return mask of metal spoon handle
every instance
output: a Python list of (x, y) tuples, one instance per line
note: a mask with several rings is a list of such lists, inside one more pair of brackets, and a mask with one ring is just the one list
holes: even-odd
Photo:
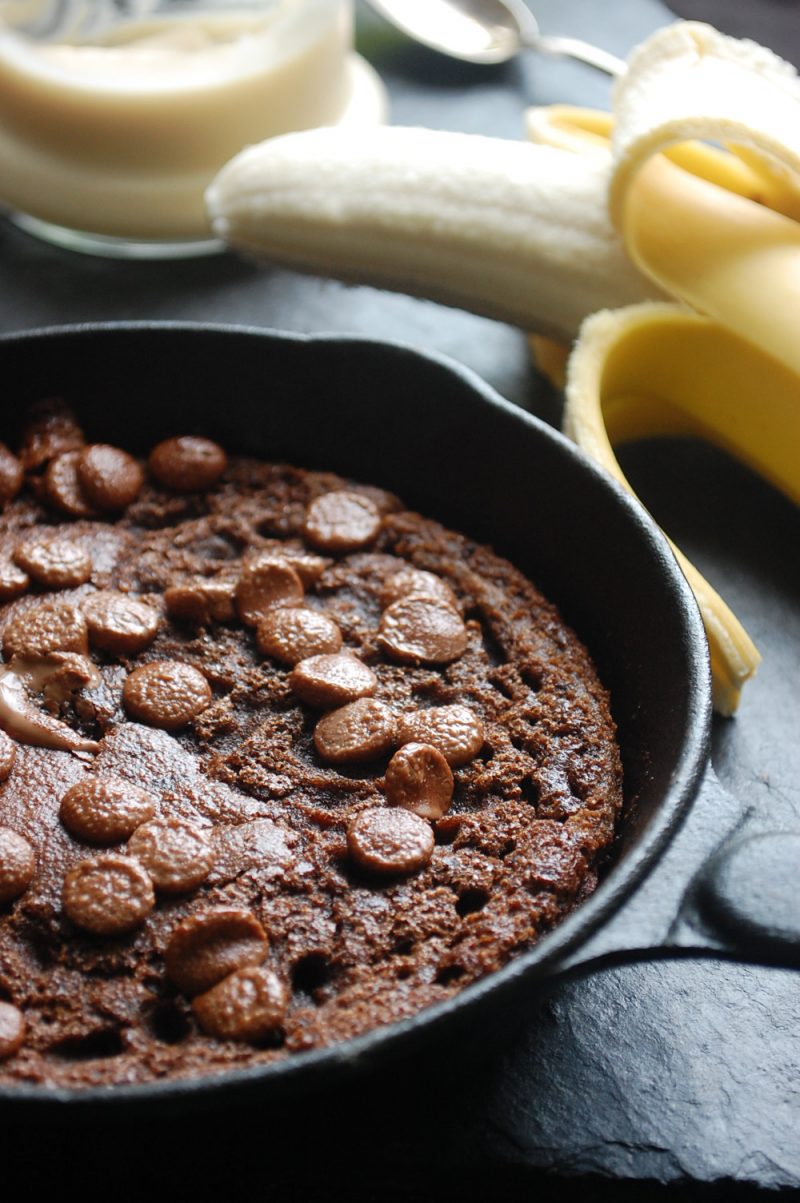
[(566, 56), (579, 60), (611, 76), (617, 77), (625, 73), (626, 67), (625, 61), (607, 51), (579, 39), (565, 36), (538, 35), (534, 36), (527, 34), (524, 43), (531, 48), (547, 54)]

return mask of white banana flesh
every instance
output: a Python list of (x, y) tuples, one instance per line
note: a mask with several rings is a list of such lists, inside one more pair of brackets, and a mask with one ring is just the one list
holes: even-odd
[(206, 197), (215, 232), (236, 248), (276, 263), (409, 292), (571, 341), (585, 316), (596, 310), (665, 295), (633, 267), (607, 217), (604, 198), (607, 181), (607, 162), (588, 163), (558, 149), (478, 136), (421, 129), (390, 127), (364, 131), (322, 129), (282, 136), (242, 152), (221, 170)]
[[(697, 23), (681, 22), (658, 33), (634, 53), (615, 90), (613, 115), (560, 106), (528, 111), (529, 146), (469, 135), (394, 128), (363, 132), (324, 130), (289, 135), (243, 152), (223, 170), (207, 196), (215, 231), (237, 248), (285, 265), (407, 291), (519, 324), (535, 333), (537, 348), (554, 378), (564, 369), (565, 345), (581, 330), (567, 370), (565, 418), (567, 433), (628, 488), (613, 452), (614, 441), (660, 434), (688, 434), (717, 441), (800, 504), (800, 340), (794, 335), (800, 290), (800, 87), (793, 69), (759, 46), (735, 41)], [(736, 617), (691, 564), (675, 549), (700, 605), (709, 640), (717, 710), (732, 714), (760, 656)]]

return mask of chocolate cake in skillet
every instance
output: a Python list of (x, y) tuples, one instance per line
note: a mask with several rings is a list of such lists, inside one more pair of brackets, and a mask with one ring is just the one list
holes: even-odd
[(79, 1087), (203, 1075), (287, 1057), (365, 1033), (451, 996), (531, 945), (591, 893), (621, 807), (621, 770), (609, 700), (581, 643), (531, 583), (490, 549), (411, 511), (379, 488), (292, 466), (231, 457), (207, 438), (178, 435), (155, 446), (145, 464), (116, 447), (88, 443), (65, 403), (49, 400), (35, 407), (18, 450), (0, 452), (0, 913), (0, 1081)]

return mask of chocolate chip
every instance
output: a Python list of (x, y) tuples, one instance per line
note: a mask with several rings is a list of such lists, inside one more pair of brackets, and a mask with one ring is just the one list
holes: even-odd
[(209, 706), (212, 697), (210, 688), (205, 678), (197, 669), (176, 661), (156, 661), (137, 668), (127, 677), (123, 690), (123, 701), (128, 712), (134, 719), (167, 730), (180, 729)]
[(197, 888), (207, 877), (214, 863), (214, 852), (208, 836), (200, 827), (177, 819), (163, 819), (145, 823), (136, 830), (129, 841), (128, 849), (147, 869), (157, 890), (169, 894), (181, 894)]
[(356, 863), (372, 872), (383, 874), (401, 874), (413, 872), (423, 867), (430, 860), (435, 842), (432, 829), (426, 821), (409, 810), (375, 807), (363, 811), (348, 825), (347, 842), (350, 854)]
[(26, 1027), (24, 1017), (21, 1011), (13, 1005), (0, 1000), (0, 1060), (5, 1059), (17, 1052), (24, 1042)]
[(217, 482), (227, 466), (227, 458), (223, 449), (216, 443), (206, 438), (191, 436), (184, 436), (164, 440), (151, 451), (148, 462), (149, 471), (159, 483), (177, 492), (191, 492), (209, 489)]
[(8, 662), (15, 655), (24, 658), (44, 657), (55, 651), (75, 652), (84, 655), (88, 653), (88, 635), (86, 621), (81, 612), (69, 604), (56, 601), (46, 601), (27, 608), (13, 615), (3, 631), (3, 655)]
[[(46, 748), (96, 753), (100, 746), (97, 742), (84, 738), (67, 725), (35, 705), (28, 689), (42, 688), (48, 703), (56, 710), (64, 697), (62, 690), (65, 686), (71, 692), (76, 675), (72, 664), (60, 663), (57, 658), (63, 653), (52, 653), (52, 655), (34, 662), (19, 660), (0, 666), (0, 725), (20, 743)], [(82, 662), (84, 657), (75, 657)]]
[(483, 724), (478, 715), (468, 707), (460, 704), (454, 704), (414, 711), (401, 716), (398, 728), (398, 744), (419, 743), (431, 745), (441, 751), (450, 766), (458, 767), (473, 759), (481, 749), (485, 736)]
[(4, 506), (17, 495), (23, 483), (24, 473), (22, 465), (5, 444), (0, 442), (0, 506)]
[(36, 403), (30, 408), (28, 421), (24, 430), (19, 456), (25, 470), (35, 472), (54, 457), (64, 452), (80, 449), (84, 443), (84, 436), (72, 410), (61, 398), (49, 398)]
[(113, 776), (87, 777), (69, 788), (61, 800), (59, 812), (62, 823), (72, 835), (81, 840), (100, 845), (111, 845), (128, 839), (138, 827), (152, 817), (156, 810), (157, 800), (149, 793)]
[(374, 672), (351, 652), (344, 651), (339, 653), (313, 656), (298, 663), (288, 678), (289, 685), (301, 700), (321, 708), (329, 708), (342, 706), (357, 699), (372, 696), (376, 691), (378, 682)]
[(442, 753), (432, 746), (419, 743), (409, 743), (399, 749), (388, 764), (385, 777), (387, 802), (391, 805), (401, 807), (429, 820), (438, 820), (446, 813), (452, 800), (454, 785), (451, 769)]
[(449, 585), (440, 577), (433, 573), (408, 566), (398, 570), (384, 582), (380, 596), (382, 605), (386, 607), (405, 597), (422, 597), (439, 601), (457, 610), (458, 604), (455, 595)]
[(164, 594), (165, 603), (170, 617), (199, 626), (206, 626), (212, 619), (219, 622), (229, 621), (235, 617), (235, 593), (236, 581), (229, 577), (214, 577), (208, 578), (196, 577), (177, 585), (168, 587)]
[[(28, 679), (35, 686), (40, 685), (46, 707), (54, 714), (58, 714), (63, 704), (72, 698), (74, 694), (88, 687), (95, 688), (101, 683), (101, 676), (97, 668), (88, 657), (72, 652), (54, 651), (44, 659), (36, 662)], [(23, 667), (15, 664), (15, 670), (19, 671)]]
[(231, 974), (207, 992), (194, 999), (192, 1008), (202, 1029), (208, 1034), (217, 1038), (252, 1042), (261, 1040), (280, 1027), (288, 1005), (288, 990), (273, 971), (264, 967), (250, 967)]
[(92, 570), (91, 558), (78, 543), (57, 537), (45, 538), (35, 536), (18, 544), (13, 554), (14, 562), (40, 585), (55, 589), (76, 587), (89, 580)]
[(78, 455), (77, 470), (78, 480), (89, 503), (101, 510), (116, 511), (124, 509), (138, 497), (144, 482), (144, 473), (139, 463), (130, 455), (122, 449), (107, 444), (93, 444), (83, 449)]
[(225, 908), (212, 910), (190, 916), (177, 926), (170, 937), (165, 953), (165, 965), (168, 976), (181, 991), (189, 995), (202, 994), (234, 971), (262, 963), (268, 951), (267, 936), (261, 924), (251, 912), (240, 908)]
[(383, 703), (371, 698), (362, 698), (331, 712), (321, 719), (314, 730), (314, 742), (318, 753), (323, 759), (335, 764), (368, 761), (387, 754), (396, 744), (395, 732), (396, 716), (392, 710)]
[(26, 592), (30, 585), (30, 579), (27, 573), (9, 560), (0, 561), (0, 603), (12, 600)]
[(93, 646), (116, 655), (135, 655), (149, 645), (157, 635), (160, 624), (160, 615), (155, 608), (130, 595), (108, 590), (93, 594), (82, 600), (81, 608), (86, 618), (90, 642)]
[(236, 605), (240, 619), (247, 625), (256, 626), (264, 614), (272, 608), (298, 605), (303, 601), (304, 593), (302, 583), (295, 569), (286, 561), (264, 556), (252, 560), (244, 567), (235, 591)]
[(441, 664), (451, 662), (462, 655), (467, 645), (467, 630), (460, 615), (448, 605), (426, 598), (411, 597), (401, 599), (391, 605), (383, 612), (379, 628), (381, 645), (394, 658), (403, 663), (418, 663)]
[(139, 926), (153, 909), (155, 902), (152, 882), (146, 870), (135, 860), (116, 853), (107, 853), (90, 860), (82, 861), (67, 872), (64, 882), (62, 900), (65, 914), (76, 926), (97, 935), (116, 935), (130, 931)]
[(0, 782), (4, 781), (9, 777), (15, 761), (17, 752), (17, 745), (4, 730), (0, 730)]
[(256, 642), (262, 653), (289, 665), (295, 665), (300, 661), (320, 654), (337, 652), (342, 644), (341, 631), (335, 622), (318, 611), (302, 608), (282, 608), (270, 611), (259, 620), (256, 630)]
[(89, 518), (98, 517), (97, 512), (92, 506), (82, 487), (78, 473), (79, 451), (73, 450), (61, 454), (50, 460), (45, 471), (42, 485), (44, 498), (53, 507), (75, 518)]
[(375, 539), (381, 528), (381, 515), (371, 499), (355, 492), (337, 491), (324, 494), (312, 501), (307, 510), (303, 531), (307, 540), (319, 550), (339, 553), (354, 551), (366, 546)]
[(0, 829), (0, 906), (18, 897), (26, 890), (32, 879), (36, 868), (35, 854), (29, 842), (11, 828), (2, 825)]
[(277, 555), (282, 555), (298, 574), (302, 583), (306, 588), (314, 584), (326, 569), (331, 566), (332, 560), (328, 558), (292, 548), (286, 548)]

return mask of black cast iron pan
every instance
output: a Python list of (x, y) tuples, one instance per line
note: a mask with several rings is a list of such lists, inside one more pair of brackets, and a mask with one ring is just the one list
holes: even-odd
[(24, 1086), (0, 1089), (1, 1103), (82, 1113), (89, 1107), (179, 1107), (255, 1098), (285, 1098), (462, 1029), (479, 1019), (483, 1026), (526, 1002), (532, 990), (563, 973), (582, 972), (608, 959), (704, 953), (778, 964), (800, 963), (800, 919), (794, 886), (800, 831), (771, 832), (742, 804), (724, 793), (707, 767), (711, 686), (704, 633), (692, 595), (657, 528), (629, 498), (557, 433), (505, 401), (468, 370), (401, 346), (337, 337), (315, 338), (212, 326), (132, 324), (67, 328), (0, 337), (0, 372), (4, 398), (0, 437), (14, 444), (17, 418), (28, 400), (61, 394), (77, 407), (91, 438), (144, 452), (166, 434), (194, 432), (212, 436), (234, 451), (337, 471), (397, 491), (409, 505), (485, 542), (513, 560), (553, 599), (586, 642), (612, 695), (624, 761), (628, 813), (604, 881), (590, 900), (530, 951), (449, 1001), (409, 1019), (333, 1048), (296, 1056), (282, 1063), (199, 1080), (75, 1092)]

